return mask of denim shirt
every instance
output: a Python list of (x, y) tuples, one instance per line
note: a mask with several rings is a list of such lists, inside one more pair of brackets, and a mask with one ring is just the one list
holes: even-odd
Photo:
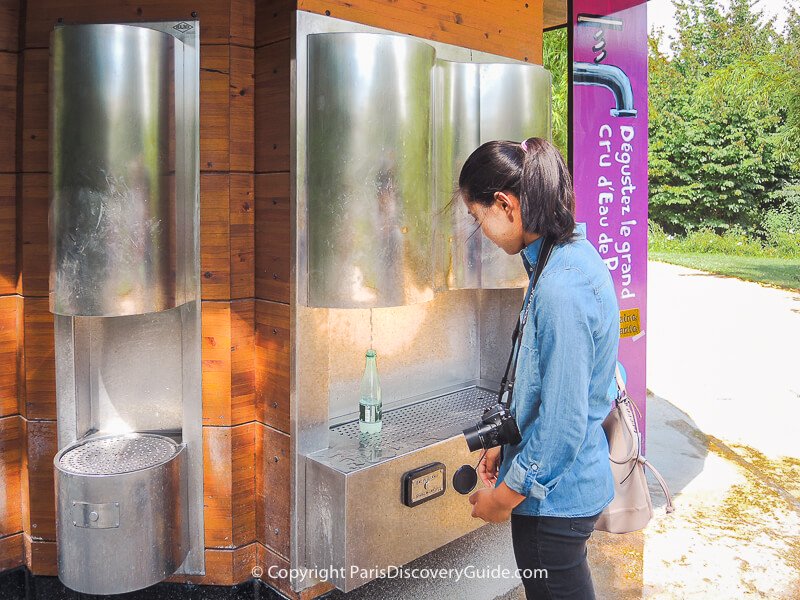
[[(577, 237), (574, 241), (555, 245), (535, 288), (520, 343), (514, 390), (510, 410), (514, 414), (522, 436), (521, 443), (514, 445), (505, 444), (496, 486), (504, 481), (509, 488), (528, 497), (512, 510), (513, 514), (570, 517), (592, 516), (602, 511), (615, 497), (608, 444), (601, 424), (610, 411), (619, 337), (619, 308), (611, 276), (605, 264), (579, 225), (575, 230)], [(542, 241), (540, 237), (520, 252), (526, 269), (532, 278)]]

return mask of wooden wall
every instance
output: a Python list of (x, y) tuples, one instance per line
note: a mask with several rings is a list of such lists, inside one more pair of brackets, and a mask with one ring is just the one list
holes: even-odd
[(66, 22), (130, 22), (156, 20), (189, 20), (196, 10), (201, 30), (200, 147), (203, 413), (206, 561), (206, 577), (172, 577), (176, 581), (229, 585), (251, 578), (253, 566), (261, 567), (262, 579), (290, 597), (312, 598), (331, 588), (326, 583), (297, 595), (285, 580), (270, 579), (268, 566), (289, 567), (291, 454), (289, 390), (290, 39), (293, 14), (299, 9), (541, 63), (542, 0), (527, 3), (508, 0), (348, 0), (139, 0), (0, 0), (0, 240), (16, 239), (16, 244), (0, 243), (0, 460), (5, 486), (0, 492), (0, 571), (25, 563), (34, 574), (56, 575), (56, 556), (52, 461), (56, 448), (53, 318), (48, 311), (48, 252), (47, 229), (48, 179), (48, 35), (59, 18)]
[(17, 261), (15, 242), (16, 230), (18, 171), (18, 74), (20, 59), (20, 4), (18, 0), (1, 0), (0, 5), (0, 571), (24, 564), (25, 556), (23, 525), (22, 480), (24, 420), (19, 409), (23, 407), (18, 379), (21, 342), (22, 302), (16, 293)]
[(297, 9), (352, 21), (433, 40), (471, 48), (538, 64), (542, 63), (543, 0), (333, 0), (297, 0)]
[[(195, 10), (201, 23), (200, 174), (204, 486), (207, 575), (192, 581), (228, 585), (249, 579), (256, 560), (255, 428), (254, 179), (254, 6), (253, 0), (185, 1), (32, 0), (13, 2), (3, 0), (0, 16), (0, 107), (0, 127), (13, 126), (0, 139), (0, 231), (18, 244), (0, 244), (0, 458), (12, 474), (3, 493), (18, 500), (0, 515), (0, 569), (26, 563), (34, 574), (56, 575), (55, 527), (52, 460), (56, 450), (56, 431), (53, 320), (48, 310), (48, 251), (47, 228), (48, 184), (48, 88), (49, 34), (56, 22), (130, 22), (156, 20), (190, 20)], [(20, 94), (19, 111), (15, 102), (6, 102)]]

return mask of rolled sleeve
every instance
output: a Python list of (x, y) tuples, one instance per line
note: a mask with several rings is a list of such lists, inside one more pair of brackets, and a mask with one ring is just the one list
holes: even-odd
[(507, 486), (511, 489), (522, 495), (536, 498), (540, 500), (545, 498), (548, 490), (535, 479), (538, 469), (538, 465), (534, 464), (527, 467), (523, 465), (520, 459), (520, 455), (517, 455), (512, 462), (505, 476), (504, 480)]
[(532, 422), (528, 436), (523, 432), (524, 446), (513, 459), (504, 480), (509, 488), (523, 495), (542, 500), (550, 493), (573, 464), (584, 441), (588, 427), (589, 389), (595, 353), (593, 330), (600, 311), (594, 291), (585, 275), (577, 269), (565, 269), (540, 280), (540, 287), (531, 320), (534, 327), (526, 327), (523, 333), (523, 342), (532, 343), (533, 335), (538, 352), (538, 365), (541, 378), (541, 400), (536, 418)]

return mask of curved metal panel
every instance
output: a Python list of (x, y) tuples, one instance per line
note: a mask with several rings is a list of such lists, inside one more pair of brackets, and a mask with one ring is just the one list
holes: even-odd
[[(83, 439), (59, 451), (54, 460), (58, 570), (61, 581), (71, 589), (84, 594), (101, 595), (125, 593), (149, 587), (175, 572), (185, 559), (189, 548), (187, 493), (187, 453), (185, 444), (178, 445), (164, 436), (148, 434), (128, 434), (123, 436), (95, 436)], [(129, 450), (127, 454), (113, 452), (121, 440), (144, 441), (150, 439), (151, 445)], [(64, 459), (89, 443), (96, 447), (82, 455), (76, 469)], [(175, 446), (168, 459), (146, 454), (159, 448), (155, 442)], [(115, 465), (125, 460), (141, 464)], [(106, 451), (104, 444), (112, 446)]]
[(431, 75), (435, 52), (429, 44), (406, 37), (360, 33), (337, 33), (308, 35), (307, 193), (308, 205), (307, 224), (309, 305), (329, 307), (373, 307), (409, 304), (430, 300), (434, 295), (431, 178)]
[(50, 295), (51, 311), (61, 315), (114, 316), (153, 312), (177, 306), (184, 291), (176, 292), (176, 264), (177, 244), (175, 197), (175, 45), (182, 45), (170, 35), (147, 28), (118, 25), (79, 25), (58, 27), (52, 34), (51, 88), (51, 168), (52, 178), (50, 220), (51, 267)]
[[(535, 65), (493, 63), (480, 65), (480, 143), (495, 140), (512, 140), (519, 141), (532, 137), (551, 139), (551, 74), (541, 66)], [(485, 289), (500, 288), (525, 287), (529, 281), (519, 255), (509, 255), (486, 239), (482, 239), (481, 287)]]
[(434, 167), (436, 171), (436, 197), (437, 203), (435, 240), (437, 253), (436, 289), (480, 288), (481, 256), (480, 252), (481, 234), (477, 232), (462, 202), (454, 196), (462, 165), (479, 144), (480, 136), (479, 125), (480, 119), (479, 68), (477, 64), (437, 60), (434, 71), (435, 93), (436, 98)]

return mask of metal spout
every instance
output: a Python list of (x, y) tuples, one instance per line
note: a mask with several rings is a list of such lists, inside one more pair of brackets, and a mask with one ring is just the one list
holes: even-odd
[(573, 64), (573, 84), (578, 85), (591, 85), (605, 87), (613, 93), (617, 107), (610, 110), (611, 116), (620, 117), (636, 117), (637, 112), (634, 108), (633, 93), (631, 83), (627, 75), (618, 67), (612, 65), (577, 62)]

